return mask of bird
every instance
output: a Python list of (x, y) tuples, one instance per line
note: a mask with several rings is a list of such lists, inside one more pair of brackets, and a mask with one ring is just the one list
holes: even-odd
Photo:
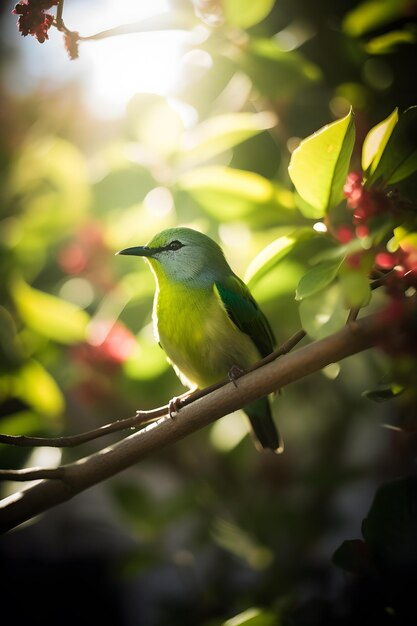
[[(156, 288), (153, 307), (153, 320), (155, 337), (181, 381), (190, 390), (201, 389), (226, 378), (235, 379), (233, 372), (246, 370), (273, 351), (275, 340), (271, 326), (244, 282), (233, 272), (224, 255), (222, 248), (210, 237), (191, 228), (176, 227), (164, 230), (155, 235), (145, 246), (135, 246), (120, 250), (117, 254), (143, 257), (149, 264), (156, 282)], [(242, 407), (249, 420), (256, 447), (279, 453), (283, 451), (283, 443), (274, 421), (268, 397), (264, 397)]]

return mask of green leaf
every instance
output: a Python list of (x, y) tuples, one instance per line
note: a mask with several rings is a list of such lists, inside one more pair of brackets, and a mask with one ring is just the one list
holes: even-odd
[(25, 364), (13, 378), (12, 387), (12, 392), (14, 396), (19, 398), (29, 405), (33, 409), (39, 413), (51, 417), (59, 416), (63, 411), (65, 406), (63, 395), (55, 381), (39, 362), (34, 360), (30, 360)]
[(343, 21), (343, 29), (348, 35), (356, 37), (360, 36), (368, 32), (379, 28), (404, 16), (410, 0), (369, 0), (360, 4), (347, 14)]
[(25, 199), (25, 212), (22, 217), (22, 224), (29, 237), (33, 230), (42, 230), (43, 238), (46, 232), (59, 232), (80, 217), (88, 207), (90, 199), (89, 175), (85, 159), (76, 146), (65, 140), (57, 137), (40, 134), (35, 130), (20, 150), (20, 154), (11, 173), (10, 182), (12, 191)]
[(257, 608), (251, 608), (222, 623), (222, 626), (276, 626), (280, 623), (277, 620), (277, 615), (269, 611), (262, 610)]
[(255, 2), (252, 0), (224, 0), (223, 4), (225, 17), (228, 23), (241, 28), (248, 28), (262, 21), (270, 12), (275, 4), (275, 0), (256, 0)]
[(6, 308), (0, 306), (0, 372), (7, 372), (12, 368), (21, 364), (25, 357), (23, 346), (21, 344), (14, 321), (12, 317)]
[(0, 424), (0, 430), (2, 434), (13, 435), (27, 435), (41, 431), (45, 425), (43, 419), (39, 414), (28, 410), (27, 410), (14, 413), (5, 417), (1, 417)]
[(343, 188), (347, 175), (355, 138), (355, 132), (352, 109), (347, 116), (324, 127), (301, 142), (297, 149), (293, 152), (288, 170), (292, 181), (298, 193), (302, 199), (317, 211), (314, 217), (321, 217), (330, 209), (336, 206), (343, 198)]
[(155, 187), (156, 183), (148, 169), (139, 165), (124, 164), (123, 166), (113, 166), (109, 172), (94, 185), (93, 190), (94, 194), (93, 203), (93, 210), (104, 214), (111, 211), (116, 211), (119, 217), (122, 210), (134, 206), (136, 211), (138, 206), (149, 191)]
[(371, 184), (381, 179), (386, 184), (394, 184), (406, 178), (412, 174), (417, 170), (417, 106), (413, 106), (408, 109), (400, 116), (389, 137), (384, 150), (377, 165), (372, 174), (367, 180), (367, 184)]
[(399, 45), (406, 44), (414, 44), (417, 40), (417, 34), (415, 30), (409, 30), (406, 29), (402, 30), (395, 30), (374, 38), (367, 42), (365, 49), (368, 54), (375, 55), (391, 54), (397, 49)]
[(393, 229), (394, 237), (392, 243), (395, 245), (393, 250), (397, 250), (399, 246), (405, 250), (409, 250), (413, 248), (417, 248), (417, 232), (410, 231), (402, 225), (397, 227)]
[(404, 392), (404, 387), (396, 383), (390, 383), (386, 384), (381, 384), (369, 390), (366, 390), (361, 394), (365, 397), (373, 401), (378, 403), (387, 401), (391, 400), (399, 395)]
[(371, 296), (371, 290), (368, 275), (360, 271), (350, 270), (352, 269), (344, 268), (340, 274), (339, 279), (340, 288), (343, 295), (346, 308), (361, 308), (365, 306), (369, 303)]
[(302, 57), (298, 52), (282, 50), (274, 39), (260, 38), (251, 38), (245, 47), (231, 49), (230, 55), (232, 59), (249, 77), (256, 88), (263, 95), (275, 98), (291, 97), (298, 89), (306, 84), (317, 81), (322, 77), (319, 68)]
[(273, 183), (256, 173), (220, 166), (207, 166), (190, 171), (179, 178), (178, 185), (182, 190), (186, 191), (210, 214), (224, 222), (239, 219), (256, 210), (265, 209), (276, 211), (276, 221), (294, 222), (295, 207), (292, 193), (277, 183)]
[(207, 160), (262, 132), (275, 126), (277, 121), (275, 115), (269, 112), (251, 113), (232, 113), (221, 115), (208, 119), (184, 134), (180, 147), (179, 156), (187, 161), (200, 162)]
[(272, 242), (257, 255), (252, 261), (247, 269), (244, 281), (252, 288), (267, 273), (288, 255), (295, 247), (300, 242), (315, 236), (314, 230), (308, 228), (302, 228), (281, 237)]
[(338, 259), (335, 261), (325, 261), (314, 267), (310, 270), (301, 278), (296, 291), (296, 300), (302, 300), (318, 292), (331, 283), (336, 277), (341, 266), (342, 260)]
[(254, 284), (250, 283), (251, 290), (256, 300), (262, 305), (269, 301), (274, 308), (277, 305), (278, 299), (282, 298), (282, 302), (290, 303), (294, 295), (296, 287), (303, 273), (304, 269), (301, 264), (287, 258), (279, 262), (266, 273), (261, 276)]
[(40, 335), (61, 343), (68, 344), (84, 340), (86, 335), (86, 330), (89, 319), (88, 314), (75, 305), (33, 288), (22, 280), (16, 280), (12, 286), (12, 293), (16, 307), (21, 318), (29, 328), (35, 331)]
[(328, 288), (305, 299), (300, 303), (299, 312), (302, 326), (311, 338), (316, 339), (321, 339), (341, 329), (346, 323), (347, 315), (339, 285), (335, 284)]
[(398, 121), (398, 108), (395, 108), (388, 118), (385, 119), (370, 130), (367, 135), (364, 142), (362, 152), (362, 168), (366, 175), (371, 175), (375, 170), (381, 158), (389, 138), (392, 133), (394, 128)]
[(321, 208), (317, 208), (308, 203), (296, 192), (294, 192), (294, 199), (297, 207), (304, 216), (309, 219), (319, 219), (323, 217), (323, 213)]
[(232, 522), (223, 519), (217, 518), (214, 522), (211, 532), (214, 541), (223, 548), (244, 561), (253, 569), (258, 570), (263, 570), (269, 567), (273, 560), (273, 553), (269, 548), (259, 543), (255, 537)]

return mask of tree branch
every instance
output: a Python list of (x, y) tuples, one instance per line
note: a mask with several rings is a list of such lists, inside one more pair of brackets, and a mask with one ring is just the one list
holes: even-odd
[[(0, 434), (0, 443), (22, 447), (36, 447), (40, 446), (64, 448), (65, 447), (74, 447), (79, 445), (99, 438), (112, 433), (134, 428), (147, 423), (156, 419), (167, 413), (167, 406), (166, 406), (147, 411), (137, 411), (135, 415), (130, 417), (112, 422), (95, 429), (72, 435), (56, 437), (41, 437), (21, 435), (14, 435)], [(3, 470), (0, 470), (0, 481), (3, 477)]]
[[(177, 11), (150, 17), (131, 23), (124, 24), (102, 31), (89, 35), (82, 36), (78, 35), (78, 41), (92, 41), (117, 36), (136, 33), (139, 34), (158, 31), (165, 31), (184, 30), (189, 32), (197, 23), (194, 17), (189, 13)], [(62, 3), (57, 6), (61, 11), (57, 16), (53, 24), (58, 30), (67, 34), (72, 34), (76, 33), (67, 27), (62, 18)]]
[[(169, 410), (169, 404), (161, 407), (146, 411), (137, 411), (134, 416), (109, 423), (98, 428), (73, 435), (56, 437), (34, 437), (23, 435), (14, 435), (0, 434), (0, 443), (22, 447), (36, 447), (40, 446), (64, 448), (77, 446), (115, 432), (119, 432), (123, 430), (136, 428), (168, 414)], [(256, 369), (269, 362), (291, 351), (306, 335), (305, 331), (300, 330), (278, 348), (269, 355), (255, 364), (249, 371)], [(192, 393), (180, 402), (180, 406), (185, 406), (228, 383), (230, 379), (225, 379), (210, 386)], [(0, 470), (0, 480), (10, 479), (17, 480), (25, 480), (24, 478), (9, 478), (11, 475), (9, 470)], [(33, 480), (32, 476), (26, 480)], [(37, 476), (41, 479), (46, 476)], [(24, 476), (21, 472), (18, 476)]]
[[(68, 500), (78, 493), (116, 474), (157, 450), (186, 436), (255, 400), (321, 369), (327, 365), (374, 346), (380, 334), (390, 332), (382, 315), (375, 314), (351, 323), (333, 335), (307, 345), (279, 359), (263, 365), (239, 378), (237, 387), (231, 382), (183, 407), (175, 419), (165, 416), (119, 442), (82, 459), (59, 468), (61, 475), (58, 479), (45, 479), (25, 490), (8, 497), (0, 502), (0, 532), (4, 532), (57, 504)], [(393, 333), (399, 329), (392, 328)]]

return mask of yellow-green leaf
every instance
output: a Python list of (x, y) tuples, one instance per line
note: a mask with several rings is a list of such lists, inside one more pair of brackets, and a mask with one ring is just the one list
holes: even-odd
[(369, 303), (371, 296), (371, 292), (369, 280), (367, 275), (361, 271), (357, 271), (344, 268), (339, 277), (340, 286), (344, 299), (344, 303), (347, 308), (360, 308), (365, 306)]
[(0, 423), (0, 430), (2, 434), (11, 435), (27, 435), (41, 430), (44, 424), (42, 418), (39, 414), (29, 410), (24, 410), (1, 418)]
[(46, 416), (53, 417), (58, 416), (64, 411), (64, 400), (63, 395), (55, 381), (52, 377), (38, 361), (30, 360), (13, 376), (13, 394), (28, 404), (35, 411)]
[(13, 168), (10, 180), (12, 191), (24, 197), (26, 212), (23, 216), (23, 223), (30, 236), (30, 229), (43, 227), (51, 231), (73, 223), (75, 218), (81, 216), (87, 208), (90, 198), (90, 191), (87, 166), (82, 154), (73, 144), (61, 138), (33, 133), (21, 149), (20, 155)]
[(370, 175), (374, 172), (379, 162), (388, 140), (392, 133), (394, 128), (398, 121), (398, 108), (395, 108), (393, 112), (384, 120), (371, 129), (368, 133), (363, 144), (362, 155), (362, 167), (363, 171)]
[(178, 185), (181, 189), (186, 191), (210, 214), (224, 222), (234, 220), (247, 215), (252, 211), (264, 208), (276, 211), (276, 222), (287, 222), (294, 219), (294, 201), (292, 193), (277, 183), (273, 183), (260, 175), (252, 172), (219, 166), (208, 166), (190, 171), (179, 178)]
[(241, 28), (248, 28), (260, 22), (269, 14), (275, 3), (275, 0), (224, 0), (224, 11), (225, 17), (228, 23)]
[(187, 161), (200, 162), (207, 160), (220, 153), (225, 151), (265, 130), (273, 127), (276, 123), (276, 116), (269, 112), (251, 113), (244, 112), (240, 113), (232, 113), (221, 115), (208, 119), (184, 134), (180, 147), (180, 156)]
[(412, 174), (417, 170), (417, 106), (412, 106), (402, 113), (389, 136), (384, 149), (376, 166), (371, 175), (367, 180), (367, 184), (372, 184), (380, 179), (386, 184), (394, 184), (406, 178)]
[(355, 132), (352, 109), (348, 114), (343, 118), (324, 127), (312, 135), (303, 140), (292, 155), (288, 171), (298, 193), (302, 199), (317, 211), (316, 217), (322, 216), (330, 209), (337, 205), (343, 199), (343, 188), (348, 171), (355, 138)]
[(323, 262), (314, 267), (302, 276), (296, 291), (296, 299), (301, 300), (314, 294), (328, 285), (334, 280), (337, 275), (342, 262), (339, 258), (338, 260), (326, 261)]
[(345, 325), (347, 318), (347, 312), (344, 305), (343, 296), (340, 290), (340, 286), (336, 283), (328, 288), (305, 299), (300, 304), (299, 311), (302, 327), (312, 339), (321, 339), (339, 330)]
[(321, 72), (318, 67), (306, 59), (297, 51), (290, 51), (282, 50), (274, 38), (251, 38), (245, 46), (232, 48), (229, 54), (232, 59), (250, 78), (257, 90), (263, 95), (275, 98), (294, 97), (294, 93), (307, 83), (316, 82), (321, 78)]
[(229, 619), (221, 625), (224, 626), (277, 626), (279, 623), (278, 616), (270, 611), (263, 610), (253, 607)]
[(369, 300), (371, 299), (371, 290), (368, 275), (358, 270), (352, 270), (348, 268), (344, 268), (339, 277), (340, 290), (344, 300), (345, 307), (349, 309), (359, 309), (369, 304)]
[(61, 343), (68, 344), (84, 340), (86, 335), (86, 328), (90, 318), (87, 313), (75, 305), (52, 295), (33, 288), (22, 280), (16, 280), (12, 286), (12, 293), (16, 307), (21, 318), (28, 327), (45, 337)]
[(343, 28), (346, 33), (352, 36), (358, 37), (368, 32), (379, 28), (402, 17), (409, 3), (409, 0), (369, 0), (360, 3), (346, 15), (343, 21)]
[(375, 55), (391, 54), (396, 50), (399, 45), (406, 44), (412, 44), (416, 42), (417, 38), (417, 33), (413, 30), (403, 29), (405, 30), (397, 30), (389, 32), (374, 38), (367, 42), (365, 49), (368, 54)]
[(245, 282), (252, 288), (261, 278), (290, 253), (298, 243), (314, 236), (315, 232), (309, 228), (304, 228), (280, 237), (272, 242), (257, 255), (252, 261), (247, 269), (245, 276)]

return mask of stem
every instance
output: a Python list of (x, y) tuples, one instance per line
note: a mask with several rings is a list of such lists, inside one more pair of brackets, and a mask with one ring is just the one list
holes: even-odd
[(333, 335), (307, 345), (270, 363), (265, 364), (239, 378), (237, 387), (230, 383), (183, 407), (176, 418), (163, 417), (117, 443), (73, 463), (59, 467), (60, 478), (43, 480), (28, 488), (4, 499), (0, 504), (0, 531), (5, 532), (53, 506), (68, 500), (78, 493), (112, 476), (166, 446), (175, 442), (204, 427), (225, 415), (308, 375), (321, 369), (329, 364), (372, 347), (383, 333), (398, 332), (399, 328), (395, 323), (388, 330), (382, 315), (375, 314), (355, 321)]
[[(148, 411), (137, 411), (135, 416), (130, 417), (112, 422), (95, 429), (74, 435), (55, 437), (31, 437), (23, 435), (12, 435), (0, 434), (0, 443), (25, 447), (33, 447), (42, 446), (63, 448), (66, 447), (73, 447), (99, 438), (112, 433), (141, 426), (168, 414), (168, 404)], [(300, 330), (277, 349), (269, 355), (255, 364), (249, 371), (256, 369), (280, 356), (286, 354), (296, 346), (306, 335), (305, 331)], [(225, 379), (215, 384), (187, 395), (184, 400), (180, 400), (180, 406), (185, 406), (221, 387), (228, 383), (230, 379)], [(0, 480), (8, 477), (0, 472)]]
[[(131, 23), (123, 24), (91, 35), (83, 36), (78, 36), (78, 41), (93, 41), (116, 36), (135, 33), (142, 33), (160, 31), (182, 30), (189, 31), (195, 26), (196, 21), (189, 13), (177, 11), (151, 17)], [(63, 6), (63, 0), (61, 0), (58, 6), (57, 15), (53, 24), (59, 31), (69, 34), (76, 32), (68, 28), (65, 24), (62, 18)]]
[(12, 435), (0, 434), (0, 443), (25, 447), (29, 447), (44, 446), (61, 448), (66, 447), (73, 447), (93, 440), (115, 432), (133, 428), (147, 423), (158, 418), (167, 413), (167, 406), (163, 406), (149, 411), (137, 411), (136, 415), (107, 424), (95, 429), (74, 435), (57, 437), (31, 437), (23, 435)]
[(56, 22), (56, 26), (58, 30), (62, 30), (63, 24), (63, 20), (62, 16), (63, 14), (64, 0), (59, 0), (57, 8)]

